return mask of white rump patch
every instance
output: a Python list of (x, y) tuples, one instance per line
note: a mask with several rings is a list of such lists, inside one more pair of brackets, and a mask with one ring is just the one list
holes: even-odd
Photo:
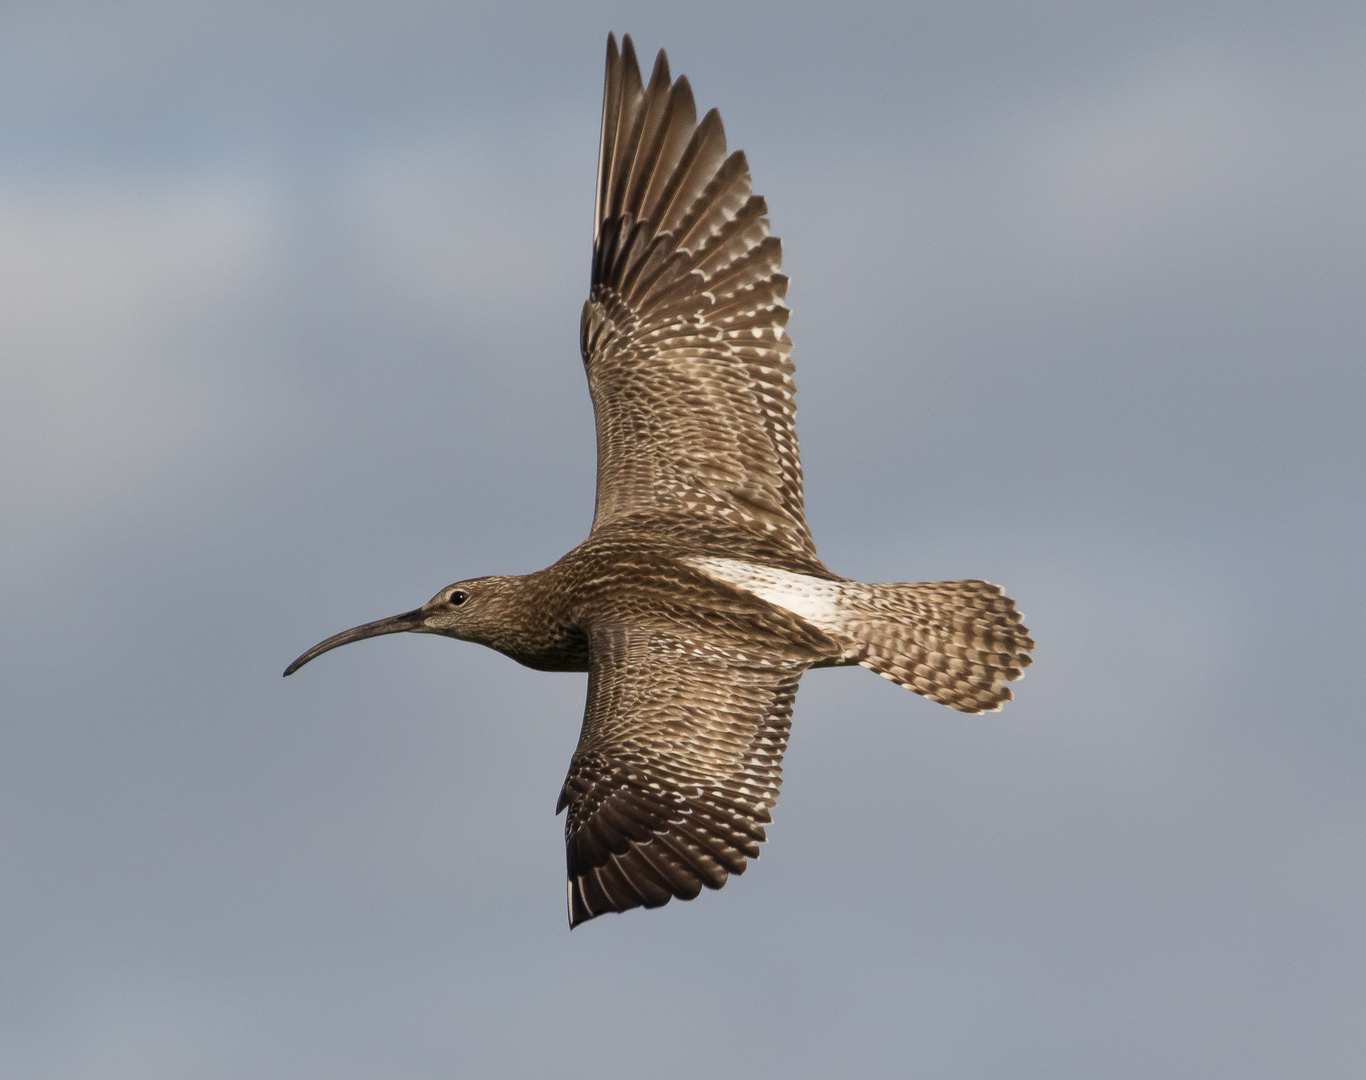
[(726, 558), (690, 556), (679, 560), (716, 580), (749, 593), (796, 615), (824, 631), (838, 633), (844, 625), (846, 609), (842, 601), (843, 583), (814, 577), (771, 567)]

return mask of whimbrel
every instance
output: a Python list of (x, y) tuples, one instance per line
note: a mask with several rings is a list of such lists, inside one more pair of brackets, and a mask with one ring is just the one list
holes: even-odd
[(548, 569), (526, 575), (478, 577), (449, 585), (418, 609), (345, 631), (312, 647), (285, 669), (286, 676), (321, 654), (351, 641), (398, 632), (438, 634), (491, 647), (533, 669), (588, 672), (587, 711), (556, 812), (565, 810), (570, 927), (607, 912), (662, 905), (720, 887), (757, 855), (777, 796), (797, 684), (807, 668), (859, 664), (929, 699), (969, 714), (995, 710), (1013, 696), (1006, 683), (1020, 677), (1034, 647), (1011, 599), (987, 581), (863, 584), (834, 574), (821, 563), (805, 519), (781, 253), (742, 152), (727, 153), (722, 121), (714, 109), (698, 121), (687, 77), (672, 80), (663, 50), (645, 87), (630, 38), (609, 37), (597, 180), (590, 296), (582, 309), (580, 344), (596, 418), (598, 457), (596, 508), (589, 537)]

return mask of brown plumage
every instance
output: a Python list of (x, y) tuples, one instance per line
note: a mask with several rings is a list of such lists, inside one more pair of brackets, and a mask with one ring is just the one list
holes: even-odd
[(671, 79), (663, 50), (645, 87), (629, 36), (619, 50), (609, 34), (597, 188), (591, 291), (581, 319), (581, 349), (595, 411), (598, 441), (597, 503), (590, 537), (554, 565), (530, 576), (476, 578), (446, 587), (421, 608), (331, 637), (296, 659), (285, 675), (337, 645), (389, 632), (435, 633), (488, 645), (532, 668), (589, 672), (585, 724), (558, 802), (566, 820), (570, 926), (606, 912), (656, 906), (718, 887), (757, 856), (777, 793), (798, 680), (809, 667), (861, 664), (913, 691), (967, 713), (997, 709), (1012, 696), (1006, 683), (1020, 677), (1033, 645), (1012, 603), (996, 586), (980, 581), (866, 585), (833, 575), (820, 561), (805, 520), (780, 242), (769, 233), (766, 203), (754, 194), (744, 153), (727, 154), (724, 130), (715, 109), (698, 121), (687, 78)]

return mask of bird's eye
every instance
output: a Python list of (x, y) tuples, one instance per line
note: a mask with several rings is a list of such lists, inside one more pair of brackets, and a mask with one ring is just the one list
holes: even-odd
[(460, 589), (452, 592), (449, 598), (450, 605), (459, 605), (464, 603), (468, 598), (468, 594)]

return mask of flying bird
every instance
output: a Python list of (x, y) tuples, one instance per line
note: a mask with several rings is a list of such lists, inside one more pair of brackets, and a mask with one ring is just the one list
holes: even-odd
[(1011, 599), (986, 581), (865, 584), (836, 575), (820, 561), (805, 516), (782, 255), (742, 151), (728, 154), (721, 118), (713, 108), (699, 122), (687, 77), (672, 78), (662, 49), (645, 86), (631, 39), (609, 35), (597, 178), (590, 293), (581, 315), (580, 347), (595, 413), (598, 455), (595, 513), (589, 537), (548, 569), (526, 575), (474, 577), (445, 587), (420, 608), (331, 636), (290, 663), (285, 675), (339, 645), (395, 632), (438, 634), (491, 647), (532, 669), (589, 673), (582, 733), (556, 808), (566, 812), (568, 914), (571, 928), (604, 913), (656, 907), (719, 887), (756, 857), (777, 798), (798, 680), (809, 667), (861, 665), (920, 695), (965, 713), (993, 712), (1013, 696), (1006, 684), (1021, 677), (1034, 646)]

